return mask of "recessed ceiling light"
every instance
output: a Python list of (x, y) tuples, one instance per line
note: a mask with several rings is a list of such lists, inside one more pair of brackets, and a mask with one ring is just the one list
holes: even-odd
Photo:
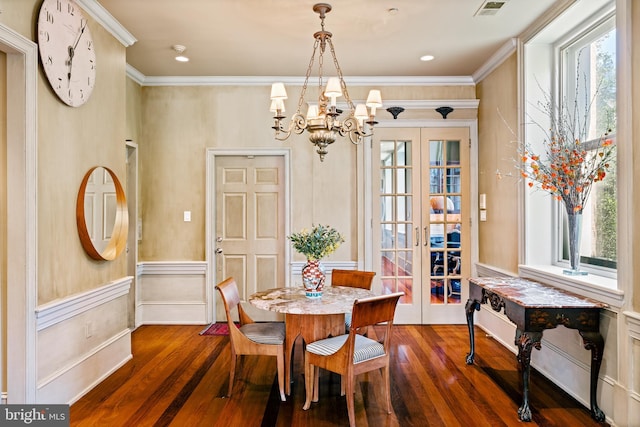
[(175, 58), (176, 61), (183, 62), (188, 62), (189, 58), (184, 55), (183, 54), (183, 53), (186, 49), (186, 47), (182, 45), (175, 45), (171, 48), (178, 54)]
[(430, 61), (434, 59), (434, 56), (432, 55), (425, 55), (419, 58), (421, 59), (419, 60), (424, 61)]

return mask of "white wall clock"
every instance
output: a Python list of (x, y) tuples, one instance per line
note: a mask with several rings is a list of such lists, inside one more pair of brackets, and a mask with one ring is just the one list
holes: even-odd
[(69, 106), (76, 107), (83, 105), (89, 99), (95, 85), (96, 69), (96, 58), (93, 41), (87, 20), (80, 7), (72, 0), (44, 0), (39, 12), (38, 25), (38, 43), (41, 59), (45, 73), (52, 88), (59, 98)]

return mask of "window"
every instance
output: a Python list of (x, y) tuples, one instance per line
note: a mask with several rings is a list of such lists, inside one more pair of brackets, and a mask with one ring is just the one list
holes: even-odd
[[(614, 16), (607, 16), (604, 20), (589, 27), (560, 48), (562, 76), (561, 87), (561, 100), (566, 103), (562, 108), (575, 108), (579, 111), (589, 111), (588, 117), (584, 117), (587, 138), (584, 144), (595, 148), (605, 132), (615, 143), (616, 119), (616, 39)], [(603, 181), (595, 183), (583, 211), (583, 218), (580, 253), (582, 266), (589, 266), (600, 269), (615, 269), (617, 264), (616, 244), (617, 240), (616, 166), (614, 161)], [(563, 209), (559, 209), (562, 224), (559, 242), (562, 261), (568, 261), (568, 238), (566, 214)]]
[[(523, 96), (524, 121), (522, 138), (540, 153), (549, 122), (549, 114), (541, 110), (540, 105), (551, 105), (563, 111), (575, 111), (587, 131), (581, 144), (593, 153), (604, 133), (615, 143), (616, 127), (616, 36), (615, 1), (595, 0), (587, 3), (581, 1), (579, 6), (571, 6), (546, 27), (525, 41), (523, 52)], [(615, 288), (617, 271), (617, 180), (615, 159), (610, 165), (605, 179), (593, 185), (582, 212), (581, 254), (581, 268), (590, 274), (580, 279), (580, 283)], [(567, 220), (564, 205), (545, 192), (526, 191), (522, 192), (525, 199), (524, 219), (525, 243), (524, 271), (546, 277), (558, 284), (571, 282), (562, 277), (562, 270), (569, 266), (569, 249)]]

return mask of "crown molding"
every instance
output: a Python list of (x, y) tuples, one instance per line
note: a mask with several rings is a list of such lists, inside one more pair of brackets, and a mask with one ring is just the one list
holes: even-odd
[(485, 78), (507, 59), (508, 57), (516, 51), (517, 45), (517, 38), (512, 38), (505, 43), (472, 75), (473, 81), (477, 83), (481, 81)]
[(128, 77), (140, 85), (144, 85), (145, 76), (132, 66), (128, 64), (126, 64), (126, 73), (127, 77)]
[(138, 40), (125, 28), (96, 0), (75, 0), (86, 12), (116, 38), (122, 44), (126, 47), (133, 45)]
[[(143, 86), (268, 86), (275, 82), (282, 82), (289, 85), (297, 85), (302, 86), (304, 82), (304, 77), (280, 76), (145, 76), (127, 64), (127, 75)], [(385, 86), (450, 86), (475, 85), (473, 78), (469, 76), (378, 76), (352, 76), (345, 78), (345, 83), (351, 86), (370, 86), (374, 85)]]

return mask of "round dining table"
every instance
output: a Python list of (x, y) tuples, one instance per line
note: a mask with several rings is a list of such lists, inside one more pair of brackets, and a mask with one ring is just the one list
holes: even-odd
[(261, 309), (285, 314), (285, 393), (290, 396), (292, 355), (295, 342), (301, 336), (306, 344), (332, 336), (340, 335), (345, 333), (345, 314), (351, 312), (355, 300), (375, 296), (373, 292), (367, 289), (335, 286), (324, 287), (322, 298), (307, 298), (303, 287), (293, 287), (275, 288), (255, 293), (249, 297), (249, 303), (259, 309)]

